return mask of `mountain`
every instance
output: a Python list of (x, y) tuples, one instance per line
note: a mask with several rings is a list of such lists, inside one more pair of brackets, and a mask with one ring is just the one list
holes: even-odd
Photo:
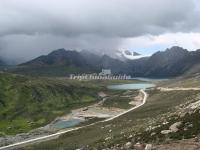
[(19, 65), (19, 66), (10, 69), (11, 72), (22, 74), (36, 75), (47, 76), (66, 76), (72, 73), (90, 73), (94, 71), (95, 69), (91, 64), (91, 62), (85, 58), (82, 54), (76, 51), (67, 50), (63, 49), (59, 49), (53, 51), (47, 55), (40, 56), (32, 60)]
[(147, 57), (136, 52), (128, 50), (123, 50), (121, 51), (122, 57), (123, 57), (127, 60), (131, 60), (140, 59), (140, 58)]
[(32, 60), (10, 69), (7, 69), (11, 72), (23, 74), (49, 76), (66, 76), (73, 73), (75, 74), (84, 73), (99, 73), (102, 68), (111, 69), (113, 74), (129, 74), (133, 76), (145, 77), (162, 78), (173, 77), (183, 75), (189, 75), (200, 72), (200, 50), (194, 51), (189, 51), (178, 46), (174, 46), (163, 51), (159, 51), (155, 53), (149, 57), (144, 57), (137, 53), (133, 52), (125, 51), (126, 55), (134, 55), (134, 57), (142, 57), (138, 59), (128, 59), (122, 60), (118, 58), (113, 58), (107, 55), (98, 55), (89, 51), (85, 50), (80, 52), (61, 49), (56, 50), (46, 55), (38, 57)]
[(109, 54), (110, 57), (118, 59), (125, 62), (125, 61), (139, 59), (147, 56), (143, 55), (142, 55), (136, 52), (128, 50), (116, 50), (118, 51), (111, 53), (113, 54)]
[(52, 65), (50, 66), (59, 65), (70, 65), (79, 66), (83, 67), (83, 66), (85, 63), (85, 61), (83, 57), (76, 51), (72, 51), (68, 50), (68, 51), (64, 49), (59, 49), (57, 50), (56, 50), (47, 55), (43, 56), (41, 56), (30, 61), (25, 63), (21, 64), (23, 67), (23, 65), (40, 66), (45, 66)]
[(157, 52), (151, 56), (148, 60), (145, 65), (145, 69), (148, 70), (145, 72), (145, 76), (172, 76), (177, 75), (183, 73), (185, 65), (183, 61), (189, 56), (189, 52), (186, 50), (179, 47), (173, 47), (170, 49), (165, 50), (167, 51), (161, 52)]
[(33, 75), (54, 76), (66, 76), (72, 73), (76, 74), (81, 73), (99, 73), (103, 67), (104, 68), (111, 69), (114, 74), (117, 73), (127, 73), (129, 72), (128, 65), (127, 63), (117, 59), (115, 59), (107, 55), (100, 56), (96, 54), (86, 50), (80, 52), (62, 49), (58, 49), (58, 50), (53, 51), (47, 55), (40, 56), (32, 60), (19, 65), (19, 66), (10, 69), (10, 71), (16, 73)]
[(121, 61), (117, 59), (114, 59), (106, 55), (105, 55), (103, 56), (102, 56), (98, 63), (98, 65), (99, 63), (98, 68), (110, 68), (112, 71), (112, 73), (123, 74), (129, 74), (130, 72), (129, 68), (129, 64), (126, 62)]
[(190, 52), (180, 47), (175, 46), (171, 48), (161, 52), (161, 51), (155, 53), (150, 57), (144, 59), (140, 59), (135, 61), (130, 62), (132, 68), (131, 68), (136, 76), (155, 77), (170, 77), (182, 75), (188, 72), (189, 74), (193, 73), (198, 72), (200, 71), (200, 52), (198, 51), (192, 51)]

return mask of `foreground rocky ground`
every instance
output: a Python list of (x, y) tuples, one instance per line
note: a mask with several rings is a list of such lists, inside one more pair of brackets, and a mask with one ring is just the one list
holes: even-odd
[[(175, 107), (175, 109), (173, 112), (169, 112), (165, 114), (163, 114), (153, 120), (149, 122), (149, 126), (143, 131), (141, 131), (134, 135), (130, 135), (129, 137), (126, 137), (128, 142), (119, 144), (116, 144), (111, 147), (105, 149), (118, 150), (124, 149), (131, 150), (133, 149), (138, 150), (199, 150), (200, 148), (200, 90), (198, 95), (190, 101), (188, 101)], [(181, 90), (178, 87), (177, 90)], [(190, 90), (194, 90), (192, 89), (187, 89)]]
[(161, 91), (157, 89), (145, 90), (149, 95), (148, 99), (146, 104), (139, 108), (124, 115), (109, 122), (100, 123), (92, 126), (69, 133), (64, 134), (57, 139), (44, 142), (37, 144), (27, 146), (21, 149), (28, 150), (43, 150), (47, 149), (62, 150), (60, 149), (67, 150), (75, 149), (88, 150), (117, 149), (125, 149), (129, 150), (134, 149), (162, 149), (159, 147), (168, 147), (177, 141), (197, 139), (200, 132), (200, 124), (199, 120), (200, 116), (199, 110), (200, 92), (196, 90), (189, 90), (183, 91), (179, 90), (175, 91)]

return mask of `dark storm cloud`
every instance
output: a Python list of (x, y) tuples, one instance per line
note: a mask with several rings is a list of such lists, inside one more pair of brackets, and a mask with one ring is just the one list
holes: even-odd
[(121, 37), (129, 37), (136, 36), (148, 33), (151, 34), (158, 34), (167, 31), (171, 31), (178, 30), (176, 31), (190, 30), (197, 21), (196, 19), (192, 20), (190, 16), (197, 18), (197, 14), (195, 11), (195, 6), (194, 1), (190, 0), (133, 0), (83, 0), (75, 0), (71, 1), (61, 0), (36, 0), (32, 1), (22, 0), (8, 0), (0, 2), (0, 9), (1, 19), (0, 24), (1, 26), (0, 31), (0, 35), (17, 34), (51, 34), (68, 36), (78, 36), (84, 34), (92, 34), (112, 37), (116, 36)]
[(149, 35), (157, 35), (170, 32), (199, 32), (200, 23), (199, 12), (199, 6), (198, 1), (194, 0), (5, 0), (0, 1), (0, 54), (8, 58), (12, 58), (16, 57), (22, 61), (32, 58), (41, 54), (45, 54), (51, 50), (62, 47), (73, 49), (117, 49), (123, 40), (130, 37), (135, 37), (148, 34)]
[(22, 34), (24, 35), (9, 35), (5, 36), (0, 41), (0, 45), (2, 45), (2, 47), (0, 47), (0, 55), (1, 55), (8, 60), (15, 60), (14, 62), (20, 63), (21, 62), (29, 60), (36, 57), (40, 55), (44, 55), (55, 49), (62, 48), (73, 50), (81, 50), (85, 49), (90, 50), (99, 50), (97, 51), (106, 50), (113, 50), (114, 47), (118, 47), (121, 42), (121, 39), (117, 38), (108, 38), (96, 36), (92, 35), (93, 36), (87, 35), (75, 37), (70, 37), (54, 35), (49, 34), (35, 35), (26, 35)]

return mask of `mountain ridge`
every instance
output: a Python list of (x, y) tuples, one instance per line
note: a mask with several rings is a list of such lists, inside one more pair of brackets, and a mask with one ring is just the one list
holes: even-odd
[[(26, 72), (32, 74), (32, 73), (42, 75), (40, 74), (49, 75), (49, 71), (53, 72), (53, 76), (57, 75), (58, 76), (66, 76), (72, 73), (78, 74), (81, 73), (96, 73), (100, 72), (102, 68), (111, 69), (113, 74), (129, 74), (135, 77), (153, 77), (159, 78), (174, 77), (186, 74), (187, 75), (194, 73), (200, 72), (200, 50), (194, 51), (189, 51), (181, 47), (176, 46), (169, 48), (164, 51), (159, 51), (148, 57), (143, 57), (139, 59), (129, 60), (124, 61), (117, 59), (115, 59), (107, 55), (100, 56), (96, 54), (86, 50), (80, 52), (62, 49), (60, 49), (53, 51), (47, 55), (40, 56), (30, 61), (23, 63), (18, 66), (21, 69), (14, 69), (13, 71), (16, 73), (21, 73)], [(42, 73), (37, 71), (39, 68)]]

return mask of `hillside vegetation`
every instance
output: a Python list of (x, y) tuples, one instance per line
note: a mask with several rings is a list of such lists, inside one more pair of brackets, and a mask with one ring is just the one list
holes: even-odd
[(50, 79), (38, 78), (27, 77), (23, 76), (4, 73), (0, 73), (0, 130), (1, 134), (13, 134), (21, 132), (25, 132), (31, 129), (44, 125), (53, 119), (57, 116), (70, 112), (72, 108), (76, 107), (90, 104), (98, 99), (98, 90), (103, 87), (99, 87), (94, 84), (86, 82), (81, 82)]
[(194, 74), (194, 75), (187, 77), (182, 77), (173, 79), (163, 82), (159, 83), (159, 86), (170, 87), (176, 87), (191, 88), (200, 88), (200, 74)]
[[(185, 135), (188, 133), (193, 133), (184, 138), (190, 138), (200, 133), (199, 127), (200, 123), (198, 121), (194, 124), (194, 128), (188, 128), (186, 131), (182, 130), (182, 126), (187, 126), (187, 124), (194, 123), (196, 119), (200, 117), (193, 113), (190, 116), (189, 118), (187, 114), (182, 116), (182, 119), (178, 116), (174, 116), (179, 113), (176, 109), (184, 104), (192, 103), (198, 100), (199, 95), (199, 91), (177, 91), (161, 92), (157, 90), (148, 90), (149, 97), (145, 105), (114, 120), (109, 122), (101, 123), (76, 131), (69, 133), (63, 135), (57, 139), (41, 143), (33, 146), (29, 146), (23, 149), (35, 149), (39, 150), (46, 149), (67, 149), (65, 150), (81, 148), (86, 149), (126, 149), (124, 145), (128, 142), (132, 142), (132, 147), (129, 149), (133, 148), (133, 145), (139, 142), (143, 144), (147, 143), (151, 143), (156, 144), (164, 142), (171, 138), (171, 140), (178, 139), (182, 139), (184, 134)], [(184, 120), (180, 130), (180, 132), (172, 133), (168, 136), (160, 133), (162, 130), (166, 130), (173, 124), (180, 120)], [(167, 124), (163, 124), (167, 121)], [(187, 119), (190, 118), (190, 120)]]
[[(149, 143), (153, 144), (155, 148), (162, 144), (169, 143), (173, 142), (177, 140), (189, 139), (200, 136), (200, 120), (199, 122), (200, 114), (199, 116), (200, 108), (199, 110), (200, 102), (200, 95), (199, 91), (192, 90), (182, 91), (167, 91), (163, 92), (155, 89), (153, 90), (147, 90), (149, 96), (145, 105), (114, 120), (109, 122), (101, 123), (76, 131), (69, 133), (67, 133), (54, 140), (44, 142), (40, 144), (26, 147), (25, 149), (33, 150), (52, 149), (75, 149), (79, 148), (86, 149), (133, 149), (137, 142), (142, 147)], [(178, 79), (166, 82), (165, 86), (169, 87), (173, 84), (174, 88), (176, 84), (180, 87), (191, 87), (194, 85), (198, 86), (200, 82), (199, 76), (195, 76), (185, 79)], [(126, 148), (126, 143), (131, 143), (129, 148)], [(173, 148), (176, 148), (176, 145), (173, 145)], [(172, 147), (168, 148), (171, 149)]]

